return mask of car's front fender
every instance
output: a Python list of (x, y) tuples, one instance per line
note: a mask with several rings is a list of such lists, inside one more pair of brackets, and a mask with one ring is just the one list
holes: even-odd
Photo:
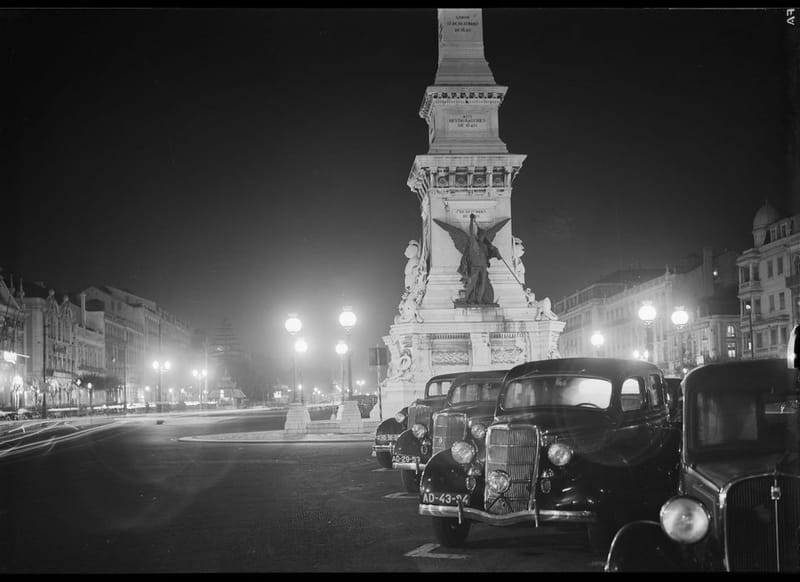
[[(379, 424), (376, 430), (376, 435), (375, 440), (376, 444), (387, 444), (387, 438), (394, 435), (399, 435), (406, 430), (405, 423), (398, 423), (395, 418), (388, 418)], [(393, 443), (395, 442), (395, 438), (389, 438), (388, 440)]]
[(658, 522), (641, 520), (628, 523), (618, 530), (611, 544), (604, 569), (607, 572), (656, 572), (685, 571), (690, 569), (683, 559), (680, 545), (668, 537)]
[(405, 456), (414, 459), (419, 459), (419, 462), (424, 465), (431, 458), (431, 447), (429, 439), (425, 437), (421, 440), (414, 436), (413, 432), (409, 429), (400, 434), (395, 445), (394, 456)]
[(441, 493), (445, 492), (455, 494), (468, 493), (466, 481), (469, 465), (460, 464), (453, 459), (451, 451), (447, 449), (439, 452), (432, 456), (426, 465), (421, 478), (420, 487), (421, 493), (432, 492)]

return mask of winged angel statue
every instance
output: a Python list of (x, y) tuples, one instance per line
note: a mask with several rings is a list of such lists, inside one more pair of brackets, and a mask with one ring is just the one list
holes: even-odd
[(436, 219), (433, 220), (441, 227), (449, 233), (457, 249), (462, 255), (458, 272), (464, 285), (464, 296), (463, 303), (470, 305), (494, 305), (494, 292), (488, 276), (489, 259), (493, 258), (502, 259), (498, 249), (491, 243), (497, 233), (511, 218), (503, 219), (487, 229), (482, 229), (477, 225), (474, 214), (470, 214), (469, 232), (466, 232), (457, 227)]

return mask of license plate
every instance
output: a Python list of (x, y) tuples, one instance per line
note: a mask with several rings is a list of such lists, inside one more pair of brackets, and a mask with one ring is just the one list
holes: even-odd
[(419, 457), (414, 457), (409, 455), (395, 454), (392, 459), (394, 463), (416, 463), (419, 461)]
[(470, 499), (470, 494), (462, 494), (440, 493), (427, 492), (423, 494), (422, 499), (423, 503), (443, 505), (457, 505), (459, 500), (464, 506), (469, 505)]

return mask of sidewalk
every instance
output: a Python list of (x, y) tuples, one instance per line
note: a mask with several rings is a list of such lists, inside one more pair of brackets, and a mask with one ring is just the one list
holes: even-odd
[(274, 430), (270, 431), (235, 433), (182, 437), (177, 440), (184, 442), (229, 442), (252, 443), (314, 443), (337, 442), (372, 442), (375, 438), (373, 433), (332, 433), (304, 434), (290, 433), (283, 430)]

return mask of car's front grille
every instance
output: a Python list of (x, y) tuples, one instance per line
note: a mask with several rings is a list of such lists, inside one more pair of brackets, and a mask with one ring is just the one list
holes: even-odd
[(433, 431), (433, 446), (432, 453), (435, 454), (450, 447), (455, 441), (466, 439), (466, 433), (467, 421), (466, 414), (460, 413), (440, 413), (435, 416)]
[(411, 405), (408, 410), (408, 421), (407, 425), (410, 430), (415, 424), (422, 424), (429, 428), (430, 426), (432, 411), (431, 407), (427, 405)]
[(726, 554), (730, 571), (769, 571), (800, 572), (800, 477), (764, 475), (747, 479), (733, 485), (727, 493), (724, 518), (726, 538)]
[(533, 479), (538, 467), (538, 458), (541, 439), (537, 427), (532, 425), (502, 425), (489, 426), (486, 438), (486, 459), (485, 476), (496, 470), (505, 471), (510, 476), (511, 485), (508, 491), (503, 494), (497, 494), (485, 488), (485, 506), (490, 513), (503, 514), (527, 509), (534, 488)]

